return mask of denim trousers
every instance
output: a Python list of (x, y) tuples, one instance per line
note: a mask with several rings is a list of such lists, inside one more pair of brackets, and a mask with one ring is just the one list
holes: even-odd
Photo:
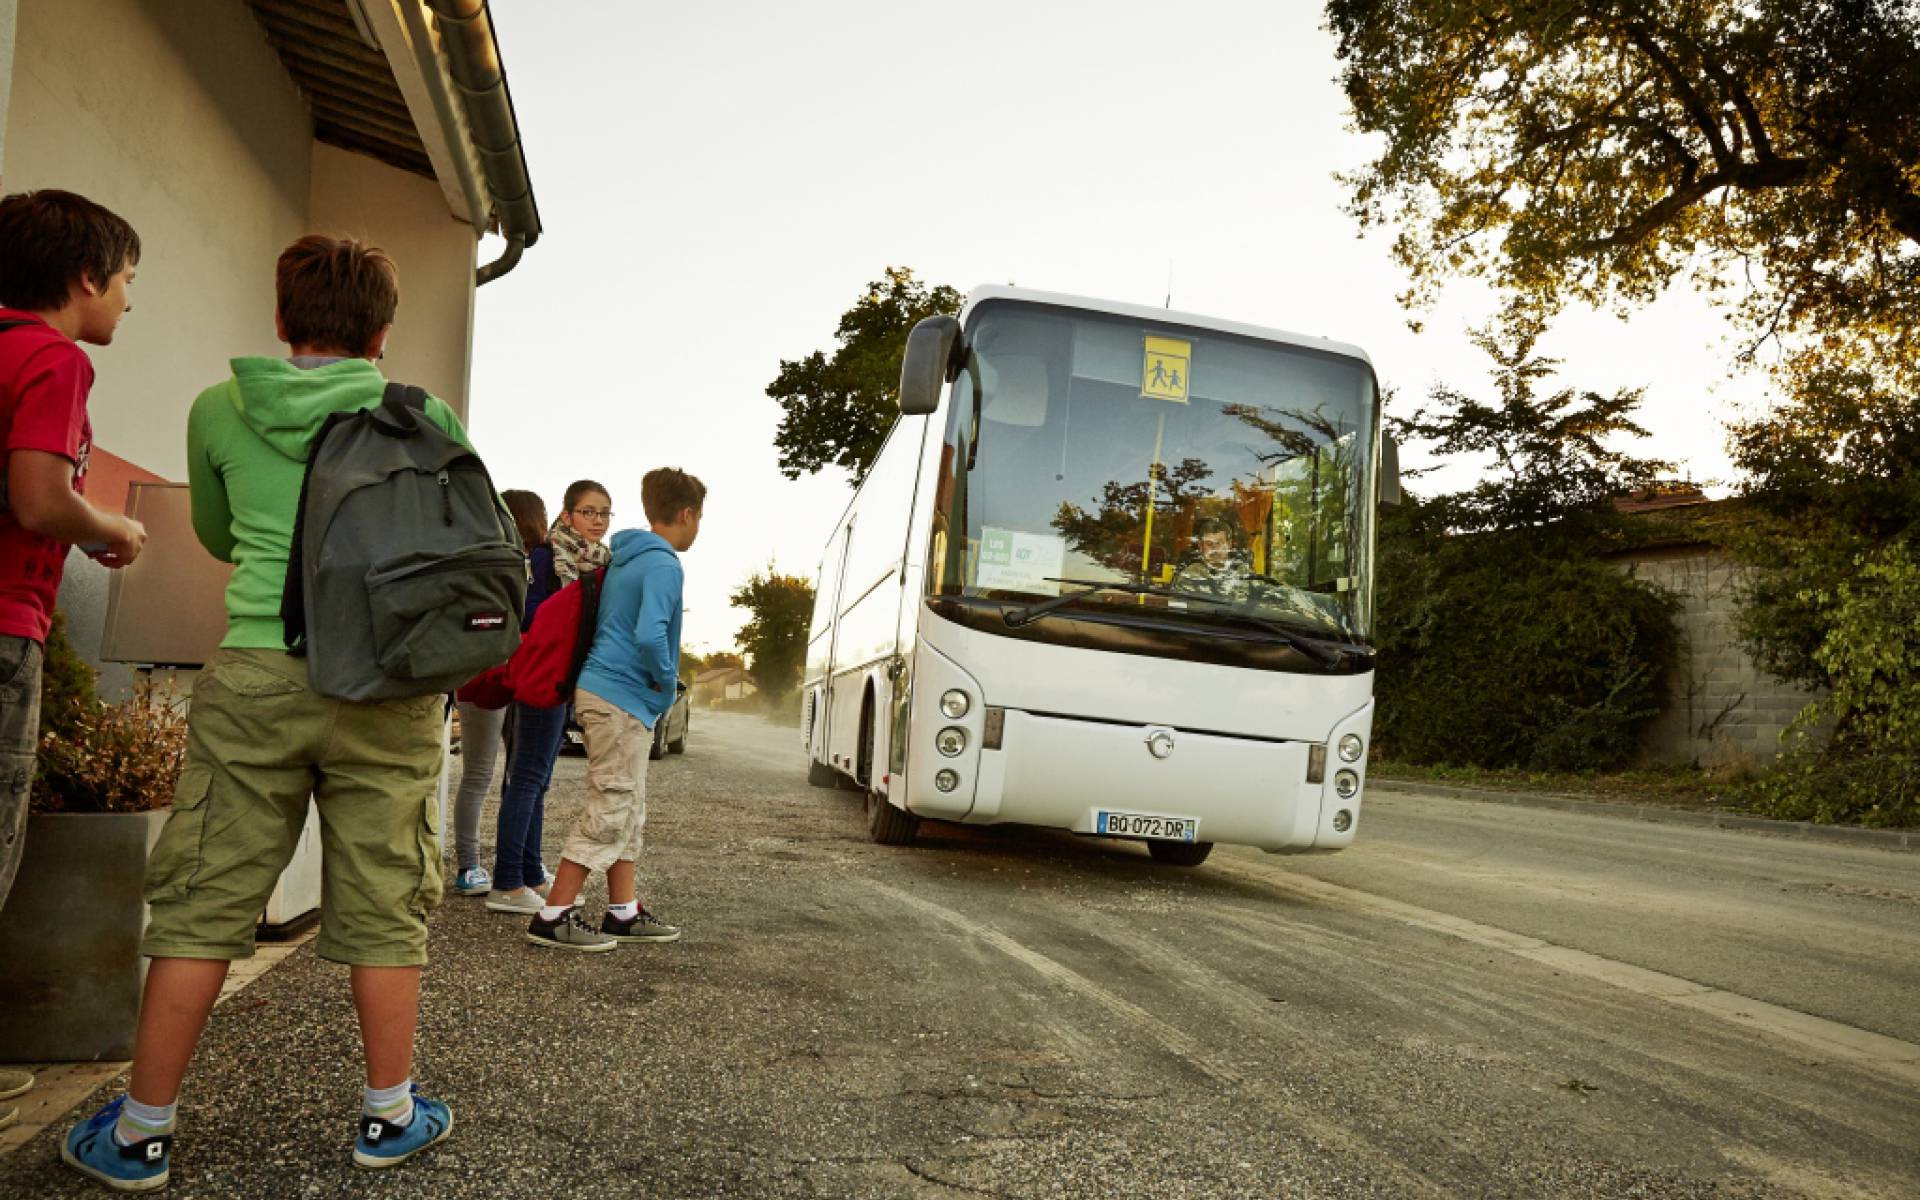
[(501, 892), (540, 884), (545, 876), (541, 848), (545, 796), (564, 735), (567, 705), (543, 708), (514, 704), (508, 719), (513, 729), (505, 790), (500, 804), (496, 840), (496, 859), (492, 887)]

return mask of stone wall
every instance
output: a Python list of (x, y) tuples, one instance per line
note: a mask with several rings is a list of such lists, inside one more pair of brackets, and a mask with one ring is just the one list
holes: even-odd
[(1745, 653), (1734, 634), (1742, 570), (1711, 545), (1689, 545), (1645, 551), (1622, 561), (1624, 570), (1679, 594), (1681, 605), (1677, 620), (1682, 639), (1681, 662), (1672, 679), (1668, 706), (1643, 734), (1643, 760), (1649, 763), (1687, 764), (1715, 768), (1749, 767), (1770, 761), (1779, 751), (1781, 735), (1813, 695), (1764, 673)]

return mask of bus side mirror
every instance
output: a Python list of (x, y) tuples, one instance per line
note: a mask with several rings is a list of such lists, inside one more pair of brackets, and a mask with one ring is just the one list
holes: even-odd
[(1379, 503), (1383, 505), (1399, 505), (1404, 501), (1401, 487), (1397, 443), (1392, 436), (1383, 434), (1382, 438), (1379, 477)]
[(951, 316), (938, 315), (922, 319), (910, 332), (902, 364), (898, 398), (900, 412), (904, 416), (928, 415), (936, 412), (944, 386), (952, 378), (963, 347), (960, 323)]

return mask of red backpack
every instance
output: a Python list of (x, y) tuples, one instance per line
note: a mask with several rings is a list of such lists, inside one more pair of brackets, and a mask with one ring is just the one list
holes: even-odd
[(507, 662), (491, 669), (460, 687), (455, 698), (490, 710), (515, 702), (548, 709), (569, 702), (594, 640), (605, 568), (583, 575), (577, 583), (567, 584), (540, 604), (532, 624)]

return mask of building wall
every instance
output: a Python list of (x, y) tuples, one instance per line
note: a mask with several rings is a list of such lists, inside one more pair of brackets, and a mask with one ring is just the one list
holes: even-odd
[(309, 224), (311, 231), (356, 238), (380, 246), (394, 259), (400, 274), (401, 302), (382, 368), (388, 378), (422, 386), (448, 403), (465, 419), (475, 288), (473, 283), (478, 243), (474, 228), (451, 217), (438, 184), (360, 155), (317, 142), (312, 145), (312, 190)]
[(129, 312), (112, 347), (89, 348), (98, 373), (89, 407), (99, 445), (167, 479), (185, 477), (184, 416), (197, 391), (225, 376), (232, 355), (274, 353), (273, 264), (278, 252), (304, 229), (310, 188), (311, 126), (302, 101), (245, 5), (237, 2), (179, 4), (172, 0), (20, 0), (6, 143), (5, 188), (13, 191), (55, 186), (89, 195), (134, 223), (144, 246)]
[(1635, 575), (1675, 592), (1682, 602), (1677, 621), (1683, 638), (1682, 661), (1673, 678), (1667, 707), (1643, 734), (1643, 754), (1651, 762), (1701, 765), (1714, 768), (1755, 766), (1769, 761), (1779, 752), (1781, 735), (1813, 696), (1760, 670), (1740, 646), (1735, 632), (1742, 570), (1712, 547), (1696, 546), (1648, 554), (1625, 564)]
[[(273, 269), (279, 252), (310, 230), (367, 238), (392, 253), (401, 270), (402, 304), (384, 371), (428, 388), (465, 414), (476, 233), (451, 217), (438, 184), (314, 141), (305, 103), (243, 0), (0, 0), (0, 187), (9, 192), (54, 186), (88, 195), (134, 223), (144, 248), (127, 315), (112, 346), (87, 348), (98, 372), (89, 407), (98, 447), (129, 464), (132, 477), (185, 478), (185, 422), (194, 395), (227, 375), (230, 357), (286, 353), (275, 332)], [(70, 556), (60, 599), (78, 652), (97, 664), (110, 573), (76, 553)], [(102, 671), (102, 694), (123, 694), (129, 677), (120, 667)], [(123, 478), (98, 498), (109, 505), (124, 500)]]

